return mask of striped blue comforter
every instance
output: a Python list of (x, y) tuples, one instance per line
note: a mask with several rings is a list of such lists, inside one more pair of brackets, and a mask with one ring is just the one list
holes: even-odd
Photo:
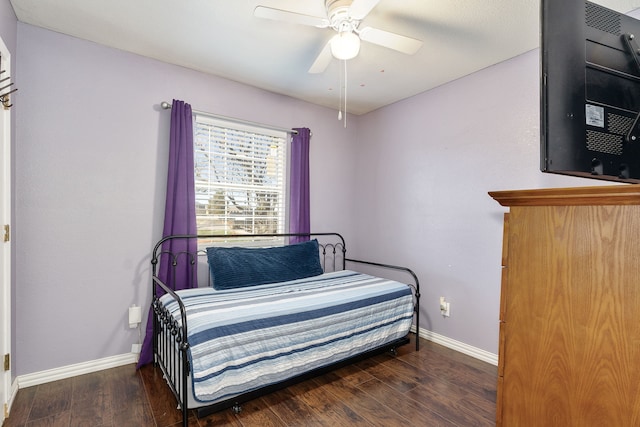
[[(404, 284), (346, 270), (294, 281), (221, 291), (205, 288), (183, 290), (178, 292), (187, 310), (189, 353), (194, 399), (200, 402), (213, 403), (268, 385), (273, 384), (374, 348), (405, 336), (412, 324), (413, 300), (410, 287)], [(177, 321), (181, 323), (178, 305), (170, 296), (166, 295), (160, 300), (173, 314)]]

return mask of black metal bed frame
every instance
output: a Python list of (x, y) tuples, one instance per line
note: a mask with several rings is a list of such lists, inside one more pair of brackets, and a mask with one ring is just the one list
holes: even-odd
[[(205, 253), (197, 249), (196, 253), (170, 253), (161, 250), (164, 242), (174, 239), (208, 239), (230, 241), (249, 238), (333, 237), (336, 242), (330, 243), (319, 242), (322, 267), (324, 271), (336, 271), (338, 261), (341, 270), (346, 269), (347, 262), (389, 269), (407, 273), (412, 277), (414, 283), (407, 284), (413, 289), (416, 336), (416, 351), (420, 350), (418, 337), (420, 288), (416, 274), (410, 268), (388, 264), (346, 258), (346, 247), (344, 238), (339, 233), (276, 233), (270, 234), (236, 235), (174, 235), (165, 237), (158, 241), (154, 248), (152, 258), (152, 285), (153, 291), (152, 310), (154, 314), (153, 331), (153, 362), (160, 367), (167, 382), (178, 403), (178, 407), (182, 410), (184, 427), (188, 427), (189, 379), (190, 368), (188, 358), (187, 323), (185, 306), (170, 284), (164, 283), (156, 276), (161, 255), (170, 255), (171, 267), (177, 267), (179, 256), (186, 256), (193, 269), (197, 269), (198, 256)], [(407, 336), (382, 346), (324, 367), (313, 370), (282, 382), (266, 386), (208, 406), (196, 408), (199, 418), (224, 409), (231, 408), (238, 413), (241, 409), (240, 404), (277, 390), (382, 352), (390, 351), (395, 354), (395, 349), (410, 342)], [(180, 325), (158, 300), (165, 293), (171, 294), (180, 307), (182, 325)], [(329, 255), (332, 266), (327, 265)]]

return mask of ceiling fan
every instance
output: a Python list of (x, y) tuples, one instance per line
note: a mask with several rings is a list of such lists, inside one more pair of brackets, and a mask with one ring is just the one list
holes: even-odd
[(336, 33), (324, 47), (310, 68), (308, 73), (322, 73), (327, 67), (333, 57), (344, 60), (352, 59), (358, 54), (361, 40), (408, 54), (414, 54), (422, 45), (422, 41), (409, 37), (370, 27), (359, 28), (362, 21), (381, 0), (325, 0), (326, 16), (322, 17), (302, 14), (287, 10), (278, 9), (262, 6), (257, 6), (254, 11), (254, 16), (268, 19), (324, 28), (332, 28)]

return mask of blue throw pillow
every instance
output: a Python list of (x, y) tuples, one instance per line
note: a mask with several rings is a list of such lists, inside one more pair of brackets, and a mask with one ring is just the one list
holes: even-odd
[(324, 273), (320, 264), (318, 241), (314, 239), (309, 241), (280, 247), (258, 248), (226, 247), (207, 247), (207, 255), (213, 287), (218, 290), (228, 289), (280, 282), (315, 276)]

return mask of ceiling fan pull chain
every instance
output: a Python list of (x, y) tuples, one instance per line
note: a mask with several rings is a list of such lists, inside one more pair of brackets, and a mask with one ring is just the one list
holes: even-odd
[(344, 128), (348, 127), (347, 126), (347, 79), (348, 81), (347, 74), (347, 60), (344, 60), (344, 112), (345, 110), (344, 119)]
[(341, 121), (343, 116), (342, 111), (342, 95), (343, 79), (343, 75), (342, 70), (339, 66), (338, 68), (339, 72), (339, 86), (338, 84), (339, 91), (339, 105), (338, 120)]

